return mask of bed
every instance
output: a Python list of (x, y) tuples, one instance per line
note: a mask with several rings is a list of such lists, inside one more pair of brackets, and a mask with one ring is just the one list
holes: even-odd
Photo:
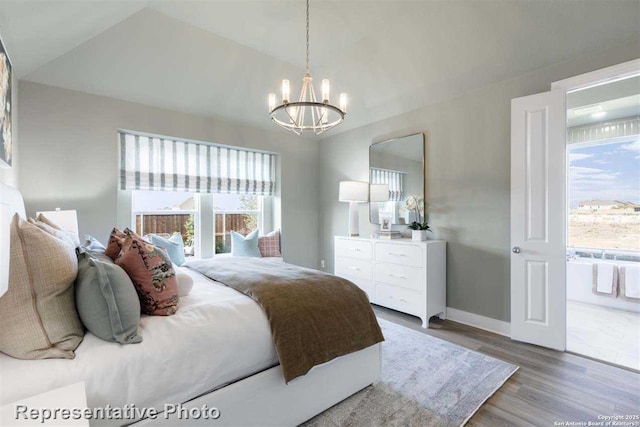
[[(292, 426), (303, 422), (365, 387), (380, 380), (380, 343), (315, 367), (305, 375), (286, 384), (271, 337), (269, 322), (261, 307), (249, 297), (211, 280), (196, 272), (187, 270), (195, 282), (193, 289), (187, 297), (183, 297), (177, 314), (170, 317), (143, 316), (141, 323), (142, 344), (124, 345), (105, 342), (88, 333), (76, 351), (76, 359), (19, 360), (0, 353), (0, 405), (81, 381), (85, 383), (88, 407), (122, 407), (126, 404), (163, 411), (165, 404), (183, 404), (183, 408), (217, 407), (221, 415), (214, 425), (263, 425)], [(176, 425), (176, 419), (162, 416), (155, 419), (109, 420), (94, 420), (91, 425)], [(0, 202), (9, 203), (14, 211), (25, 213), (21, 198), (16, 190), (1, 184)], [(189, 426), (198, 421), (188, 420)], [(212, 420), (200, 420), (210, 424)]]

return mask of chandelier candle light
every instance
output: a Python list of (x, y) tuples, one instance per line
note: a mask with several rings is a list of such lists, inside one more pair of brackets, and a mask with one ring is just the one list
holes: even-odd
[(299, 135), (308, 130), (313, 130), (315, 134), (319, 135), (326, 131), (343, 122), (347, 106), (347, 94), (342, 92), (339, 96), (339, 108), (330, 103), (330, 84), (328, 79), (323, 79), (321, 87), (322, 99), (319, 103), (316, 97), (309, 68), (309, 0), (306, 1), (306, 70), (300, 95), (298, 102), (291, 102), (290, 93), (290, 82), (286, 79), (282, 80), (282, 103), (276, 106), (276, 93), (269, 93), (269, 111), (272, 121), (278, 125)]

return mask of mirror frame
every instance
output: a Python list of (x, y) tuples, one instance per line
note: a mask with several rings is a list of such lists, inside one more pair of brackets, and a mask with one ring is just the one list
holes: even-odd
[[(416, 132), (418, 133), (409, 134), (377, 142), (370, 144), (369, 149), (368, 181), (371, 182), (372, 152), (372, 148), (377, 145), (382, 144), (390, 143), (404, 138), (416, 136), (421, 136), (422, 140), (422, 195), (425, 200), (425, 210), (426, 208), (426, 192), (425, 194), (426, 186), (425, 184), (426, 180), (426, 138), (424, 132)], [(369, 202), (369, 222), (375, 225), (376, 223), (371, 222), (371, 202)], [(394, 225), (403, 225), (401, 224), (391, 224)]]

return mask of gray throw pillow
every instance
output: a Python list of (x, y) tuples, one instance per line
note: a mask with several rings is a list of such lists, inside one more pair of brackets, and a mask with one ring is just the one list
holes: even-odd
[(76, 304), (80, 318), (88, 330), (98, 337), (106, 341), (124, 344), (140, 343), (143, 338), (137, 333), (140, 320), (140, 304), (138, 296), (131, 280), (125, 271), (114, 263), (107, 255), (95, 252), (84, 252), (79, 255), (78, 274), (75, 286)]

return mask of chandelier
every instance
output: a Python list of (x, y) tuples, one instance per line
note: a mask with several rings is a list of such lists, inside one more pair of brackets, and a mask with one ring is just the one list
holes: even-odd
[(282, 80), (282, 104), (276, 105), (276, 93), (269, 93), (269, 111), (272, 121), (283, 128), (300, 135), (305, 131), (313, 130), (315, 134), (319, 135), (326, 131), (343, 122), (347, 105), (347, 94), (342, 92), (339, 96), (339, 107), (330, 103), (330, 84), (328, 79), (323, 79), (321, 87), (322, 91), (322, 101), (317, 100), (313, 86), (309, 66), (309, 0), (306, 0), (306, 70), (300, 95), (299, 101), (291, 101), (290, 94), (290, 82), (286, 79)]

